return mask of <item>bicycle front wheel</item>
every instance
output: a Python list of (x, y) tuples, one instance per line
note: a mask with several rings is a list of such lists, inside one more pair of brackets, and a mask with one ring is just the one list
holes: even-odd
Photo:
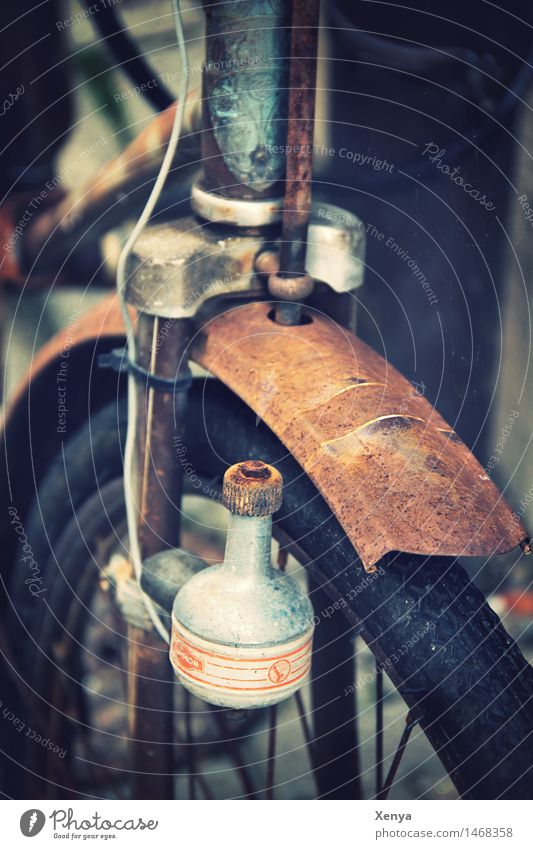
[[(240, 731), (205, 706), (195, 706), (192, 727), (195, 777), (200, 795), (261, 796), (302, 794), (325, 798), (384, 797), (394, 782), (410, 731), (417, 725), (422, 729), (462, 798), (530, 798), (532, 788), (530, 747), (533, 670), (456, 560), (395, 553), (383, 559), (375, 575), (367, 575), (340, 525), (301, 468), (255, 414), (216, 380), (196, 380), (189, 397), (186, 480), (191, 492), (217, 493), (227, 465), (254, 456), (276, 465), (284, 476), (284, 502), (275, 524), (280, 546), (305, 568), (317, 623), (308, 709), (299, 696), (303, 738), (288, 754), (300, 772), (294, 780), (275, 781), (276, 716), (247, 717)], [(118, 683), (120, 624), (110, 624), (96, 592), (104, 563), (125, 535), (121, 478), (126, 416), (124, 401), (101, 410), (80, 432), (71, 438), (39, 487), (28, 527), (36, 561), (42, 563), (50, 591), (46, 606), (29, 597), (14, 572), (10, 591), (27, 636), (24, 642), (24, 668), (41, 700), (50, 735), (84, 763), (84, 769), (47, 777), (51, 785), (85, 795), (127, 795), (127, 775), (117, 772), (116, 761), (125, 755), (122, 747), (107, 764), (101, 750), (111, 751), (125, 737), (121, 724), (127, 701), (116, 693), (104, 697), (111, 716), (109, 729), (93, 714), (94, 687), (88, 687), (87, 663)], [(388, 721), (386, 685), (389, 679), (408, 706), (408, 721), (402, 733), (391, 723), (400, 744), (388, 753), (383, 737)], [(206, 779), (219, 752), (239, 771), (240, 783), (213, 791)], [(261, 759), (254, 748), (248, 763), (243, 762), (243, 740), (257, 739), (263, 734), (266, 750)], [(356, 672), (362, 656), (360, 637), (376, 658), (376, 668)], [(357, 721), (372, 708), (376, 715), (372, 733), (361, 734)], [(176, 774), (185, 774), (179, 754), (185, 731), (176, 731)], [(95, 626), (103, 623), (106, 633), (105, 646), (94, 642)], [(175, 701), (178, 726), (188, 709), (180, 695)], [(440, 794), (418, 784), (414, 797), (432, 798)], [(296, 782), (304, 773), (313, 775), (313, 789)], [(361, 755), (372, 751), (372, 764), (364, 765)], [(259, 765), (263, 779), (254, 782), (253, 768)], [(296, 752), (306, 748), (308, 761), (299, 761)], [(89, 739), (100, 735), (99, 754)], [(222, 549), (221, 539), (206, 543)]]

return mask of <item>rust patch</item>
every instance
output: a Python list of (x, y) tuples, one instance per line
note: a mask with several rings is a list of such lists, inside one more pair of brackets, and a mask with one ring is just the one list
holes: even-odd
[(441, 428), (438, 429), (450, 440), (450, 441), (461, 444), (461, 440), (457, 433), (455, 431)]
[(192, 357), (230, 387), (265, 421), (307, 472), (339, 520), (369, 572), (386, 552), (397, 550), (423, 554), (485, 556), (513, 549), (528, 535), (482, 467), (440, 415), (394, 368), (350, 333), (316, 313), (311, 322), (291, 328), (269, 322), (270, 304), (252, 304), (229, 311), (211, 322), (195, 343)]
[[(531, 550), (528, 534), (475, 458), (441, 416), (386, 361), (344, 329), (316, 313), (309, 324), (286, 328), (267, 319), (272, 305), (262, 303), (238, 307), (212, 320), (196, 338), (191, 357), (237, 393), (273, 430), (315, 483), (357, 550), (368, 572), (386, 552), (397, 550), (423, 554), (486, 556), (521, 546), (526, 553)], [(108, 297), (79, 322), (75, 342), (124, 332), (116, 297)], [(63, 333), (43, 347), (10, 404), (8, 418), (17, 404), (23, 403), (28, 383), (62, 350)], [(386, 416), (408, 418), (412, 427), (386, 429), (369, 424)]]
[[(281, 278), (304, 274), (307, 242), (307, 233), (311, 209), (312, 163), (318, 38), (319, 0), (292, 0), (291, 56), (289, 90), (287, 144), (287, 162), (281, 246), (279, 260)], [(288, 299), (293, 300), (289, 293)]]
[(353, 376), (347, 378), (347, 382), (353, 385), (354, 386), (363, 385), (367, 385), (371, 384), (371, 381), (369, 381), (364, 378), (357, 377)]

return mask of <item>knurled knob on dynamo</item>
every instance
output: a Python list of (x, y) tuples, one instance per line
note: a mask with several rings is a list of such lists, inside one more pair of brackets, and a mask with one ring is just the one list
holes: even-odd
[(223, 503), (226, 508), (236, 515), (255, 517), (267, 516), (277, 511), (281, 505), (283, 483), (281, 474), (272, 466), (258, 460), (249, 460), (232, 465), (224, 474), (223, 489)]

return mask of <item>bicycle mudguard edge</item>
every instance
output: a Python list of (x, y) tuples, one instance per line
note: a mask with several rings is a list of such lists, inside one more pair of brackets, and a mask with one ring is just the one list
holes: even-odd
[(357, 551), (367, 571), (374, 571), (380, 558), (390, 550), (430, 555), (486, 556), (507, 551), (526, 541), (528, 535), (487, 473), (448, 424), (398, 371), (351, 333), (315, 312), (310, 323), (288, 327), (274, 323), (269, 316), (273, 305), (254, 303), (232, 309), (212, 320), (196, 338), (191, 357), (229, 387), (268, 425), (307, 473), (339, 521)]
[[(420, 393), (385, 360), (349, 332), (317, 312), (310, 322), (288, 328), (270, 320), (271, 303), (253, 303), (236, 307), (205, 323), (192, 340), (190, 357), (229, 387), (267, 424), (304, 469), (337, 518), (358, 553), (366, 571), (374, 571), (380, 558), (389, 551), (402, 551), (427, 555), (488, 556), (527, 546), (527, 532), (486, 472), (453, 430)], [(29, 387), (49, 369), (53, 382), (67, 333), (73, 348), (92, 339), (101, 347), (109, 336), (116, 340), (124, 331), (116, 296), (110, 296), (80, 318), (76, 328), (64, 329), (41, 349), (32, 363), (31, 373), (15, 393), (7, 413), (3, 439), (9, 442), (9, 431), (16, 423), (15, 411), (26, 406)]]

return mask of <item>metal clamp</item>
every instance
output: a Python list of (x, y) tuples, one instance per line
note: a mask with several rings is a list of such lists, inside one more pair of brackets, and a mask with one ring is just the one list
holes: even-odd
[[(279, 245), (271, 233), (251, 234), (201, 224), (195, 217), (186, 217), (171, 223), (148, 226), (138, 239), (130, 257), (126, 291), (126, 301), (140, 312), (172, 319), (194, 317), (206, 302), (214, 298), (241, 297), (268, 297), (267, 281), (257, 276), (256, 260), (265, 250), (274, 255)], [(361, 221), (350, 213), (328, 204), (318, 203), (313, 209), (308, 233), (306, 272), (314, 280), (327, 284), (337, 293), (353, 291), (363, 283), (366, 230)], [(260, 201), (238, 201), (256, 208)], [(278, 265), (274, 263), (268, 273), (276, 273)], [(252, 221), (249, 217), (246, 224), (251, 225)]]
[(106, 353), (98, 355), (97, 367), (110, 369), (120, 374), (128, 372), (134, 375), (139, 382), (145, 383), (147, 387), (156, 391), (173, 394), (188, 390), (192, 383), (192, 374), (188, 368), (186, 375), (178, 379), (161, 377), (147, 371), (137, 364), (128, 359), (126, 349), (124, 348), (118, 348)]

